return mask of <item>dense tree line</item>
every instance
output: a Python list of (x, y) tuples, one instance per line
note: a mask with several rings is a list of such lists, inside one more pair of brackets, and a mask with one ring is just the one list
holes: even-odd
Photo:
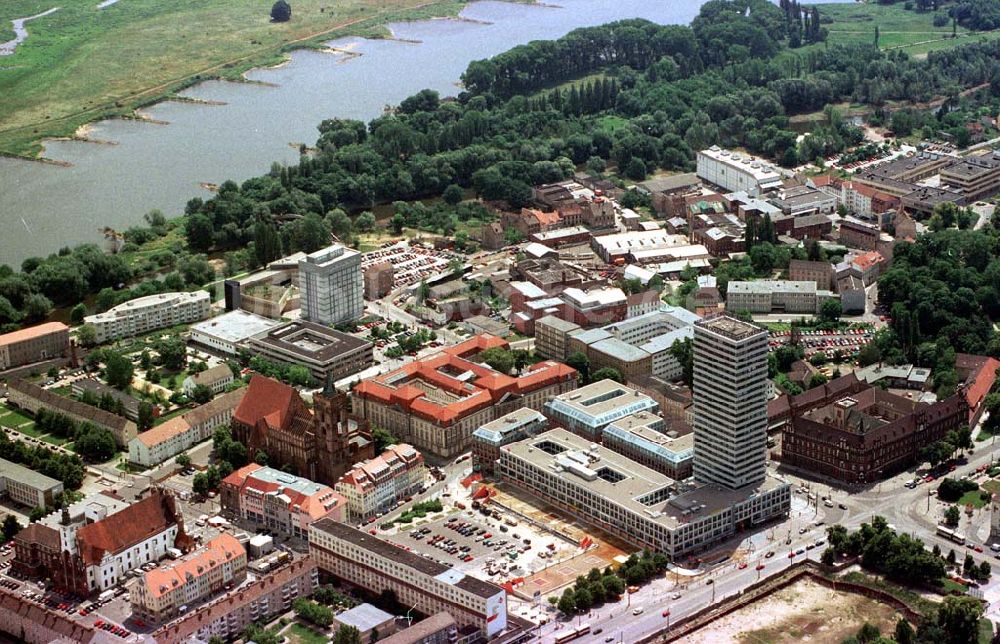
[(45, 408), (40, 408), (35, 415), (35, 426), (39, 431), (73, 441), (73, 450), (86, 460), (93, 462), (104, 462), (113, 457), (117, 450), (117, 445), (113, 436), (110, 431), (88, 422), (77, 422), (65, 415)]
[(6, 432), (0, 432), (0, 458), (24, 465), (47, 476), (62, 481), (67, 490), (77, 490), (81, 486), (85, 472), (85, 467), (79, 456), (64, 454), (43, 446), (31, 446), (25, 443), (10, 439)]
[(1000, 3), (996, 0), (961, 0), (948, 10), (950, 14), (960, 24), (968, 29), (988, 31), (1000, 28)]

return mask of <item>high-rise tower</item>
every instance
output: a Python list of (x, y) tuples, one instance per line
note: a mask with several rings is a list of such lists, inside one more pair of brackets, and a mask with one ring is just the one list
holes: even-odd
[(696, 479), (705, 483), (713, 483), (732, 489), (758, 484), (764, 480), (766, 471), (767, 404), (766, 399), (768, 336), (766, 330), (725, 315), (706, 319), (695, 324), (693, 397), (694, 409), (694, 448), (693, 473)]
[(299, 262), (299, 277), (301, 317), (306, 320), (329, 326), (361, 318), (364, 310), (361, 254), (338, 243), (310, 254)]

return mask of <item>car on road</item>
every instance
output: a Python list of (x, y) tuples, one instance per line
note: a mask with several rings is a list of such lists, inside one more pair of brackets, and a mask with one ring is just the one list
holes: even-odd
[(765, 567), (766, 566), (762, 563), (760, 563), (756, 566), (755, 570), (760, 571), (764, 569)]
[(842, 510), (847, 510), (848, 508), (848, 507), (845, 503), (841, 503), (837, 506)]
[(681, 593), (677, 592), (676, 592), (671, 595), (671, 599), (673, 600), (677, 600), (681, 598), (682, 597)]
[(774, 552), (773, 551), (769, 551), (765, 554), (765, 558), (770, 558), (774, 556)]
[(644, 608), (640, 607), (636, 607), (638, 608), (633, 609), (632, 614), (635, 616), (641, 615), (644, 611)]
[(747, 568), (748, 566), (747, 562), (741, 562), (738, 566), (739, 569), (742, 570)]
[(800, 535), (803, 534), (805, 534), (808, 530), (809, 529), (805, 527), (801, 527), (798, 531)]
[(796, 555), (801, 555), (805, 553), (805, 549), (801, 548), (798, 548), (795, 552)]
[(665, 618), (669, 616), (670, 614), (670, 610), (668, 609), (666, 610), (664, 610), (661, 614), (661, 616)]
[(714, 580), (710, 578), (706, 581), (706, 585), (712, 585), (714, 582)]

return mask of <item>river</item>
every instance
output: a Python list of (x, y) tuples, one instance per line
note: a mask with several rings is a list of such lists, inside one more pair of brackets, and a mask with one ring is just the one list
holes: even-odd
[(246, 76), (269, 85), (210, 81), (188, 89), (183, 96), (225, 103), (220, 105), (168, 101), (143, 110), (145, 115), (168, 126), (131, 120), (101, 121), (90, 126), (89, 137), (116, 145), (63, 140), (46, 142), (46, 157), (71, 163), (69, 168), (0, 157), (0, 262), (16, 267), (27, 257), (52, 253), (62, 246), (100, 240), (104, 225), (121, 230), (141, 223), (143, 213), (155, 208), (175, 217), (190, 197), (211, 195), (200, 184), (245, 179), (266, 172), (272, 162), (294, 163), (299, 155), (291, 143), (315, 143), (318, 123), (325, 118), (344, 117), (368, 120), (422, 88), (432, 88), (447, 96), (458, 93), (457, 81), (470, 61), (491, 56), (531, 40), (556, 38), (575, 28), (638, 16), (660, 23), (689, 23), (700, 7), (700, 0), (553, 0), (559, 7), (484, 1), (467, 6), (461, 16), (470, 20), (433, 20), (390, 25), (398, 40), (339, 39), (329, 45), (361, 55), (295, 51), (285, 66), (250, 71)]

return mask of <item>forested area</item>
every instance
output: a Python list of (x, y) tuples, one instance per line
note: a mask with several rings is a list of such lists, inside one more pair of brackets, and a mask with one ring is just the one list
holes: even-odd
[[(186, 250), (181, 239), (146, 256), (136, 270), (92, 245), (25, 262), (21, 273), (0, 267), (0, 325), (42, 320), (53, 305), (76, 303), (89, 293), (100, 292), (92, 308), (101, 311), (129, 297), (205, 283), (215, 274), (203, 256), (188, 253), (225, 252), (227, 274), (255, 267), (288, 252), (317, 249), (333, 234), (350, 243), (354, 234), (375, 228), (374, 205), (396, 202), (391, 228), (410, 226), (450, 235), (463, 223), (487, 220), (490, 214), (460, 203), (466, 189), (517, 208), (530, 202), (530, 185), (566, 179), (581, 164), (598, 173), (612, 165), (625, 177), (638, 181), (657, 169), (690, 170), (695, 150), (715, 144), (740, 147), (790, 166), (844, 149), (860, 140), (860, 132), (828, 108), (827, 121), (798, 143), (788, 116), (821, 110), (833, 102), (848, 101), (883, 106), (888, 101), (925, 101), (991, 82), (1000, 94), (1000, 41), (982, 42), (930, 53), (923, 61), (880, 51), (872, 45), (794, 47), (823, 39), (822, 14), (787, 0), (778, 6), (764, 0), (710, 0), (690, 27), (629, 20), (574, 31), (559, 40), (534, 42), (469, 66), (463, 77), (466, 90), (453, 100), (426, 89), (403, 101), (397, 109), (369, 122), (335, 118), (321, 122), (316, 147), (292, 166), (274, 165), (269, 173), (241, 183), (226, 181), (211, 199), (192, 198), (185, 209)], [(145, 223), (126, 232), (129, 247), (166, 235), (171, 224), (154, 212)], [(132, 291), (114, 289), (131, 278), (158, 274)], [(428, 206), (403, 203), (440, 196), (445, 200)]]

